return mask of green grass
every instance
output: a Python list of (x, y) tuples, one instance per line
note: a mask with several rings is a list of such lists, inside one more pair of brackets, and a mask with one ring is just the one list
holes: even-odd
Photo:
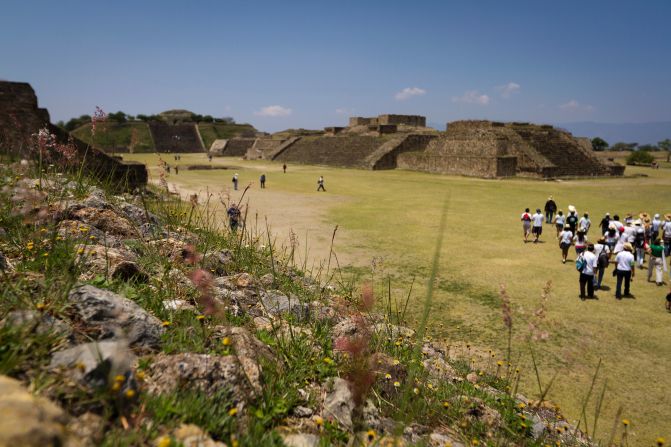
[(120, 147), (130, 147), (134, 131), (136, 135), (135, 152), (150, 152), (154, 150), (154, 145), (147, 124), (142, 122), (136, 122), (120, 124), (111, 122), (105, 122), (98, 126), (104, 126), (104, 131), (99, 128), (94, 137), (91, 133), (91, 124), (87, 124), (76, 129), (71, 133), (76, 137), (89, 144), (108, 150)]
[[(667, 336), (671, 316), (664, 311), (664, 296), (669, 290), (645, 283), (645, 271), (637, 274), (632, 290), (637, 299), (618, 302), (613, 299), (614, 280), (607, 271), (605, 282), (612, 290), (598, 292), (599, 300), (582, 302), (578, 298), (578, 277), (572, 262), (562, 265), (552, 228), (546, 225), (542, 244), (523, 244), (519, 215), (525, 207), (540, 208), (551, 193), (563, 211), (571, 203), (581, 212), (589, 211), (595, 226), (604, 213), (670, 212), (671, 178), (668, 170), (628, 167), (626, 178), (545, 182), (521, 179), (499, 181), (434, 175), (403, 171), (368, 171), (309, 166), (289, 166), (288, 174), (282, 174), (280, 164), (223, 158), (213, 162), (235, 166), (243, 185), (250, 181), (254, 186), (247, 194), (250, 220), (263, 223), (266, 216), (280, 243), (288, 244), (289, 229), (293, 230), (301, 244), (297, 250), (306, 266), (319, 267), (318, 259), (328, 259), (332, 227), (338, 225), (335, 248), (340, 264), (364, 272), (375, 256), (385, 260), (374, 276), (379, 290), (387, 289), (386, 277), (391, 277), (393, 299), (403, 301), (413, 277), (416, 281), (408, 310), (410, 325), (421, 317), (421, 304), (437, 233), (442, 199), (450, 192), (447, 226), (430, 317), (430, 335), (447, 341), (495, 349), (502, 358), (506, 343), (497, 298), (499, 284), (505, 284), (514, 308), (513, 357), (522, 359), (521, 391), (533, 396), (538, 393), (527, 342), (529, 335), (527, 324), (538, 305), (545, 282), (552, 281), (545, 324), (551, 337), (535, 348), (544, 382), (560, 371), (548, 397), (562, 406), (569, 420), (578, 420), (596, 365), (602, 360), (600, 379), (608, 384), (599, 426), (608, 431), (620, 405), (624, 416), (632, 421), (629, 440), (636, 445), (646, 445), (653, 436), (671, 437), (668, 422), (671, 418), (671, 376), (671, 345)], [(240, 194), (230, 191), (230, 171), (183, 171), (167, 180), (184, 192), (222, 192), (234, 198)], [(316, 177), (324, 174), (328, 193), (316, 193)], [(255, 185), (261, 172), (268, 173), (267, 189), (262, 191)], [(203, 155), (183, 155), (182, 164), (203, 162)], [(133, 156), (153, 168), (157, 165), (155, 156)], [(631, 177), (642, 173), (648, 177)]]

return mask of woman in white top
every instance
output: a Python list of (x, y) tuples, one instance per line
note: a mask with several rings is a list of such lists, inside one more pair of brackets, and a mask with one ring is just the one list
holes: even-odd
[(568, 252), (573, 240), (573, 234), (570, 230), (570, 225), (565, 225), (564, 230), (560, 234), (558, 238), (560, 242), (559, 245), (562, 252), (562, 263), (566, 263)]
[(558, 238), (561, 232), (562, 232), (566, 223), (566, 218), (563, 214), (563, 211), (560, 210), (554, 219), (554, 223), (556, 227), (557, 235)]
[(574, 244), (576, 253), (578, 255), (585, 251), (588, 241), (584, 229), (578, 229), (576, 235), (573, 239)]

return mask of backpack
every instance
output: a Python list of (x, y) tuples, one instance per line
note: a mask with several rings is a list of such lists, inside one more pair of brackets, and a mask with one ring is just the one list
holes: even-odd
[(582, 254), (575, 260), (576, 270), (582, 273), (585, 268), (586, 264), (586, 260), (585, 260), (583, 255)]

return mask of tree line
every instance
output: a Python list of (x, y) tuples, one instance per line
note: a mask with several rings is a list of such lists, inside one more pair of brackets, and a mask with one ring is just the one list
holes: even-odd
[[(122, 124), (130, 122), (148, 122), (165, 121), (160, 115), (154, 114), (150, 115), (140, 114), (134, 116), (121, 111), (107, 114), (107, 120), (118, 124)], [(72, 118), (66, 122), (62, 120), (57, 122), (58, 126), (70, 132), (83, 125), (90, 123), (93, 118), (89, 115), (85, 114), (78, 117)], [(216, 123), (235, 124), (235, 120), (231, 117), (223, 117), (219, 118), (209, 115), (191, 114), (190, 121), (196, 123)]]
[(593, 151), (621, 151), (632, 152), (627, 158), (627, 162), (631, 164), (636, 163), (650, 163), (654, 162), (654, 157), (650, 152), (667, 151), (667, 162), (671, 160), (671, 139), (668, 138), (658, 142), (657, 144), (649, 144), (639, 145), (639, 143), (630, 143), (620, 142), (616, 143), (611, 146), (603, 139), (599, 137), (591, 139)]

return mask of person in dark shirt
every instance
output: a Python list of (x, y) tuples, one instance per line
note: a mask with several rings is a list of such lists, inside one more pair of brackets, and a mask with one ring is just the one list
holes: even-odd
[(239, 207), (235, 203), (231, 203), (231, 204), (227, 211), (227, 214), (229, 218), (229, 225), (232, 231), (236, 232), (240, 222), (241, 216), (241, 211)]
[(544, 209), (545, 213), (546, 221), (548, 224), (552, 223), (553, 217), (555, 213), (557, 210), (557, 206), (551, 195), (546, 202), (545, 205)]
[(265, 189), (266, 176), (265, 173), (260, 175), (260, 185), (261, 189)]
[(600, 222), (599, 227), (600, 225), (601, 231), (601, 235), (605, 234), (608, 231), (610, 223), (610, 214), (608, 213), (607, 212)]

